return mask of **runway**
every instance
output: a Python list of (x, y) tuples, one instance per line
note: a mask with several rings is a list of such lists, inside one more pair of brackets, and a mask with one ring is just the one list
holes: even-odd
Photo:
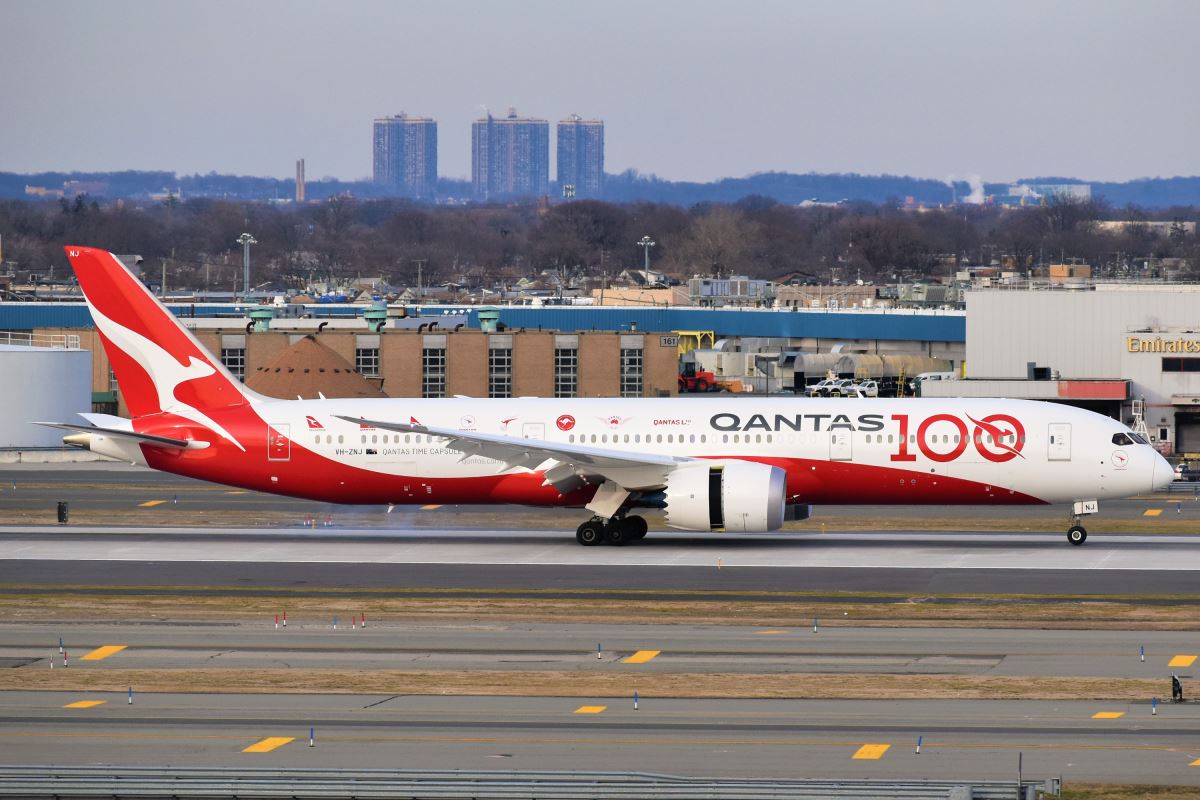
[(165, 528), (120, 531), (90, 527), (9, 526), (0, 529), (0, 583), (4, 585), (287, 588), (424, 589), (524, 589), (803, 592), (883, 592), (1199, 596), (1195, 571), (1200, 570), (1200, 536), (1092, 536), (1083, 547), (1070, 547), (1061, 537), (1035, 534), (857, 533), (736, 536), (655, 533), (633, 546), (584, 548), (559, 532), (439, 529), (401, 532), (344, 529), (288, 530)]
[[(85, 695), (104, 704), (86, 708), (63, 708), (86, 696), (78, 693), (22, 692), (6, 694), (0, 717), (0, 740), (10, 763), (38, 763), (52, 750), (58, 763), (198, 766), (396, 768), (631, 770), (731, 777), (1001, 779), (1014, 776), (1020, 753), (1025, 775), (1129, 783), (1200, 784), (1200, 769), (1188, 765), (1200, 757), (1200, 706), (1164, 706), (1152, 717), (1148, 706), (1089, 702), (951, 701), (892, 702), (676, 700), (641, 696), (637, 712), (630, 697), (538, 698), (343, 695), (238, 695), (138, 694), (132, 707), (123, 693)], [(315, 748), (307, 748), (310, 727), (315, 734)], [(244, 750), (262, 741), (263, 753)], [(920, 756), (914, 753), (918, 737), (923, 738)]]
[[(1008, 531), (921, 531), (928, 514), (987, 515), (988, 509), (822, 509), (832, 520), (880, 513), (912, 525), (910, 530), (732, 536), (657, 531), (633, 546), (582, 548), (572, 538), (578, 510), (442, 509), (340, 509), (194, 483), (148, 471), (105, 468), (31, 472), (15, 488), (0, 480), (0, 510), (48, 509), (59, 496), (92, 513), (141, 523), (0, 526), (0, 591), (20, 598), (0, 625), (0, 662), (9, 690), (0, 692), (0, 746), (8, 763), (287, 767), (647, 771), (722, 778), (1008, 779), (1021, 758), (1026, 776), (1106, 782), (1200, 785), (1200, 705), (1160, 703), (1151, 715), (1150, 696), (1170, 697), (1169, 675), (1178, 673), (1192, 694), (1200, 665), (1200, 645), (1192, 631), (820, 626), (652, 624), (629, 613), (602, 624), (462, 613), (451, 619), (404, 615), (404, 597), (565, 598), (601, 611), (613, 599), (797, 604), (947, 602), (984, 595), (1030, 595), (1029, 604), (1076, 596), (1132, 605), (1200, 605), (1200, 534), (1092, 534), (1084, 547), (1069, 547), (1061, 533), (1033, 533), (1047, 508), (1004, 510)], [(97, 623), (82, 604), (59, 607), (55, 621), (37, 619), (37, 598), (60, 593), (122, 596), (123, 608), (147, 594), (241, 597), (263, 616), (133, 617)], [(347, 629), (344, 609), (337, 630), (318, 599), (277, 630), (270, 619), (290, 597), (324, 597), (361, 610), (385, 597), (393, 614), (372, 614), (371, 627)], [(168, 524), (174, 518), (200, 519), (210, 508), (225, 516), (262, 511), (293, 523), (219, 527)], [(1129, 700), (944, 700), (1018, 687), (1059, 697), (1133, 697)], [(1148, 501), (1132, 499), (1105, 509), (1116, 520), (1142, 520)], [(72, 658), (70, 670), (43, 679), (61, 636)], [(1155, 500), (1178, 526), (1200, 510), (1180, 500), (1178, 509)], [(832, 699), (838, 685), (861, 686), (843, 697), (874, 697), (871, 686), (897, 686), (877, 699)], [(333, 527), (299, 527), (294, 522), (331, 513)], [(737, 699), (739, 685), (753, 681), (759, 696), (787, 699)], [(393, 674), (419, 688), (379, 692)], [(111, 655), (84, 663), (81, 656), (107, 646)], [(693, 687), (657, 697), (651, 687)], [(235, 675), (249, 694), (227, 693)], [(137, 682), (133, 706), (119, 689)], [(165, 691), (142, 690), (159, 680)]]

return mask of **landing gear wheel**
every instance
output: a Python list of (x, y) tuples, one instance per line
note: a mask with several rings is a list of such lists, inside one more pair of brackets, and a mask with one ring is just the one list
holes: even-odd
[(628, 538), (634, 541), (642, 539), (645, 537), (648, 531), (648, 525), (646, 521), (643, 517), (634, 515), (625, 518), (625, 523), (628, 527)]
[(1067, 535), (1068, 542), (1072, 545), (1077, 546), (1081, 545), (1086, 541), (1087, 533), (1083, 526), (1075, 525), (1068, 530)]
[(586, 546), (594, 546), (599, 544), (605, 539), (605, 527), (602, 521), (594, 518), (585, 522), (578, 527), (576, 537), (579, 544)]
[(631, 539), (629, 526), (626, 520), (622, 519), (612, 519), (604, 530), (604, 537), (605, 543), (614, 546), (623, 546)]

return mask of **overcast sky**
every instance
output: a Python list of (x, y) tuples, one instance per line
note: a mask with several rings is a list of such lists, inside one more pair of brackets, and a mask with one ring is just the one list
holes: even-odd
[(939, 179), (976, 174), (991, 182), (1047, 174), (1102, 180), (1200, 174), (1198, 80), (1200, 1), (952, 0), (948, 2), (839, 2), (683, 0), (344, 2), (218, 0), (214, 2), (0, 0), (0, 171), (153, 169), (288, 176), (297, 157), (306, 157), (308, 176), (353, 179), (370, 176), (372, 118), (401, 111), (435, 117), (439, 128), (439, 172), (465, 178), (470, 172), (470, 123), (485, 106), (502, 115), (508, 106), (553, 122), (573, 112), (606, 120), (606, 171), (633, 168), (671, 179), (705, 180), (769, 170), (908, 174)]

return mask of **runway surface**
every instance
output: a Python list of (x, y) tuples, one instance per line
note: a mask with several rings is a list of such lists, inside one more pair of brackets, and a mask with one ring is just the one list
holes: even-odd
[[(914, 677), (1035, 679), (1149, 679), (1169, 697), (1168, 675), (1178, 673), (1190, 689), (1200, 671), (1200, 641), (1193, 632), (903, 628), (791, 627), (513, 622), (497, 618), (417, 621), (374, 616), (369, 628), (350, 630), (311, 608), (280, 631), (270, 622), (282, 598), (312, 590), (341, 598), (431, 594), (569, 597), (585, 603), (615, 598), (729, 599), (881, 602), (935, 595), (1019, 594), (1200, 604), (1200, 535), (1091, 535), (1085, 547), (1069, 547), (1061, 534), (1023, 531), (1025, 520), (1045, 520), (1055, 509), (818, 508), (830, 521), (882, 514), (914, 530), (880, 533), (800, 533), (742, 536), (659, 532), (634, 546), (582, 548), (572, 538), (579, 510), (477, 509), (475, 517), (448, 509), (343, 508), (232, 490), (120, 465), (0, 469), (0, 510), (51, 509), (59, 498), (99, 515), (117, 511), (144, 524), (0, 527), (0, 590), (37, 596), (65, 589), (128, 595), (177, 592), (263, 595), (261, 620), (90, 622), (83, 607), (74, 621), (43, 623), (33, 615), (0, 621), (0, 668), (41, 675), (61, 636), (72, 656), (71, 674), (221, 674), (221, 670), (305, 675), (305, 670), (539, 673), (580, 676), (572, 697), (328, 694), (265, 695), (137, 693), (132, 707), (125, 693), (0, 691), (0, 748), (7, 763), (284, 767), (635, 770), (721, 777), (1006, 779), (1022, 757), (1026, 776), (1095, 781), (1200, 785), (1200, 705), (1111, 702), (928, 700), (703, 700), (640, 696), (637, 712), (631, 707), (638, 676), (799, 674)], [(230, 517), (240, 511), (334, 518), (334, 527), (176, 527), (171, 515), (200, 515), (211, 509)], [(1196, 501), (1156, 498), (1104, 504), (1105, 517), (1142, 521), (1150, 505), (1177, 521), (1200, 517)], [(917, 530), (935, 516), (999, 514), (1012, 530), (984, 534)], [(593, 678), (629, 684), (628, 696), (596, 696)], [(86, 652), (109, 645), (117, 648), (100, 661), (77, 661)], [(258, 754), (243, 750), (270, 737), (282, 738)], [(316, 748), (307, 748), (308, 728), (316, 728)]]
[[(0, 623), (0, 667), (42, 672), (61, 638), (78, 669), (278, 669), (567, 670), (584, 672), (615, 672), (632, 677), (649, 673), (868, 673), (1026, 677), (1086, 677), (1162, 679), (1163, 693), (1169, 696), (1170, 673), (1190, 681), (1200, 669), (1200, 639), (1195, 632), (1146, 631), (824, 627), (764, 628), (760, 626), (477, 622), (414, 622), (371, 615), (370, 627), (350, 629), (351, 619), (343, 615), (337, 630), (327, 616), (293, 611), (290, 627), (275, 629), (272, 620), (278, 610), (267, 610), (258, 622), (143, 622), (136, 624), (99, 624), (87, 622)], [(78, 661), (81, 656), (109, 644), (122, 648), (98, 661)]]
[(1028, 534), (839, 533), (732, 536), (657, 533), (629, 547), (581, 547), (570, 537), (557, 532), (430, 530), (397, 533), (371, 530), (290, 530), (163, 528), (119, 532), (103, 528), (12, 526), (0, 529), (0, 584), (63, 586), (308, 587), (373, 589), (557, 589), (611, 591), (636, 589), (690, 591), (1007, 593), (1175, 595), (1199, 597), (1200, 536), (1092, 536), (1083, 547), (1071, 547), (1059, 536)]
[[(1027, 776), (1062, 776), (1068, 780), (1200, 785), (1200, 768), (1188, 765), (1200, 757), (1200, 706), (1163, 706), (1151, 717), (1149, 705), (1082, 702), (956, 701), (893, 702), (676, 700), (642, 697), (635, 712), (631, 697), (535, 698), (345, 695), (232, 695), (138, 694), (132, 707), (124, 693), (13, 692), (5, 695), (0, 710), (0, 742), (10, 763), (39, 763), (49, 750), (61, 764), (110, 763), (140, 765), (367, 768), (383, 765), (399, 768), (630, 770), (728, 777), (815, 777), (991, 779), (1014, 777), (1019, 753)], [(89, 708), (63, 708), (79, 700), (105, 701)], [(244, 750), (271, 737), (283, 738), (263, 745), (264, 753)], [(310, 727), (315, 729), (315, 748), (307, 748)], [(913, 754), (918, 736), (923, 738), (921, 755)]]

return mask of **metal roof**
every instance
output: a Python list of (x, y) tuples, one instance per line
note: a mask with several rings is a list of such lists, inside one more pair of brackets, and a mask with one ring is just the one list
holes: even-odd
[[(713, 330), (718, 337), (759, 337), (913, 341), (965, 342), (966, 321), (962, 311), (890, 309), (885, 310), (785, 310), (738, 308), (539, 306), (500, 306), (500, 321), (509, 328), (544, 329), (571, 331), (626, 331), (665, 332), (681, 330)], [(31, 330), (35, 328), (91, 328), (93, 322), (84, 303), (0, 303), (0, 330)], [(246, 318), (247, 306), (230, 304), (168, 304), (168, 308), (180, 318), (205, 317)], [(409, 315), (419, 312), (425, 318), (439, 319), (447, 315), (467, 315), (470, 327), (479, 327), (479, 306), (440, 306), (408, 307)], [(361, 313), (362, 306), (325, 304), (305, 306), (305, 313), (314, 317), (353, 317)]]

